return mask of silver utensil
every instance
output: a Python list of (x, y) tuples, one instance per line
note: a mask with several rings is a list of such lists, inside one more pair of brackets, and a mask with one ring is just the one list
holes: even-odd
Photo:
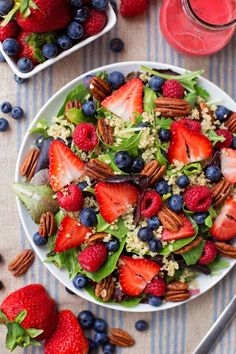
[(193, 354), (208, 354), (217, 341), (222, 335), (228, 325), (230, 324), (234, 317), (236, 313), (236, 294), (221, 314), (210, 329), (194, 351)]

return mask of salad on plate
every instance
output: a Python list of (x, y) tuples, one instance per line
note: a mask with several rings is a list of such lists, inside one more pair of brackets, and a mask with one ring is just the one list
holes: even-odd
[(57, 115), (49, 121), (45, 119), (39, 120), (30, 132), (35, 138), (35, 143), (25, 157), (20, 169), (22, 181), (13, 185), (14, 192), (25, 205), (35, 223), (39, 225), (38, 230), (31, 238), (38, 247), (48, 247), (46, 262), (67, 270), (75, 289), (83, 289), (98, 301), (105, 303), (118, 303), (123, 306), (135, 306), (140, 303), (147, 303), (152, 306), (160, 306), (164, 301), (173, 302), (185, 301), (198, 292), (198, 273), (209, 276), (229, 265), (225, 257), (236, 258), (236, 248), (233, 243), (236, 232), (236, 199), (235, 194), (236, 166), (236, 113), (210, 100), (209, 93), (197, 83), (201, 71), (179, 74), (171, 70), (159, 70), (142, 66), (138, 72), (132, 72), (126, 76), (121, 71), (99, 72), (94, 75), (88, 75), (65, 98)]

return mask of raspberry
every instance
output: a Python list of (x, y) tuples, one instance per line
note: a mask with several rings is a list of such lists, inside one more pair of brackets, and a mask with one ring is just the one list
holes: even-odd
[(74, 212), (79, 211), (83, 206), (83, 196), (81, 191), (79, 187), (75, 185), (70, 185), (57, 192), (57, 200), (61, 208), (62, 208), (67, 211)]
[(121, 0), (120, 11), (121, 15), (125, 17), (129, 17), (136, 16), (144, 12), (147, 8), (147, 0)]
[(231, 144), (233, 140), (233, 137), (231, 133), (228, 129), (219, 129), (215, 131), (218, 136), (222, 136), (226, 139), (225, 140), (221, 142), (217, 142), (215, 146), (217, 149), (228, 148)]
[(84, 25), (85, 35), (90, 36), (96, 35), (98, 33), (102, 31), (102, 30), (105, 26), (107, 22), (107, 17), (106, 12), (102, 11), (98, 11), (94, 9), (93, 8), (90, 12), (88, 19), (84, 22)]
[(197, 121), (192, 119), (184, 118), (179, 121), (179, 122), (189, 129), (196, 132), (200, 132), (201, 130), (201, 126), (200, 122)]
[(184, 94), (184, 87), (176, 80), (166, 80), (162, 87), (162, 92), (164, 97), (175, 98), (182, 98)]
[(76, 146), (77, 146), (82, 150), (86, 151), (93, 150), (96, 146), (98, 143), (98, 139), (95, 125), (94, 125), (90, 123), (79, 123), (81, 124), (77, 125), (73, 134), (73, 139)]
[(213, 242), (207, 240), (205, 243), (204, 249), (203, 250), (203, 254), (198, 261), (199, 264), (206, 265), (212, 262), (215, 258), (217, 254), (217, 250)]
[(189, 210), (198, 212), (202, 212), (208, 210), (212, 203), (212, 201), (211, 192), (209, 188), (205, 186), (193, 186), (189, 188), (185, 192), (184, 196), (184, 200), (186, 205)]
[(107, 257), (107, 249), (106, 247), (103, 243), (99, 242), (101, 243), (96, 243), (91, 245), (87, 247), (79, 254), (78, 259), (80, 266), (84, 269), (90, 272), (96, 272), (102, 265), (105, 261)]
[(148, 218), (154, 216), (160, 209), (162, 204), (162, 200), (160, 196), (157, 192), (150, 190), (146, 192), (141, 202), (141, 216), (148, 217)]
[(165, 281), (161, 278), (155, 278), (157, 279), (153, 279), (146, 287), (144, 291), (147, 295), (148, 294), (155, 296), (160, 296), (164, 295), (164, 294), (166, 290), (166, 286)]

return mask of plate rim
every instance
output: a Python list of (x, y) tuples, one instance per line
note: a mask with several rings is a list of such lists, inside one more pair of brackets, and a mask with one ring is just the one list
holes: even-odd
[[(82, 298), (87, 301), (107, 308), (124, 312), (142, 313), (145, 312), (156, 312), (170, 309), (186, 304), (202, 295), (215, 286), (232, 270), (236, 263), (236, 260), (229, 260), (230, 264), (229, 267), (224, 269), (217, 275), (215, 280), (211, 283), (209, 287), (198, 294), (191, 296), (188, 300), (176, 303), (168, 303), (168, 306), (153, 307), (147, 304), (139, 304), (133, 307), (124, 307), (118, 304), (101, 303), (94, 299), (93, 297), (83, 290), (78, 290), (74, 288), (72, 283), (70, 280), (70, 284), (65, 284), (58, 273), (57, 275), (58, 268), (52, 264), (46, 263), (44, 262), (44, 258), (40, 253), (38, 247), (34, 244), (30, 233), (28, 229), (24, 215), (27, 211), (24, 206), (20, 201), (18, 197), (16, 197), (18, 211), (20, 216), (20, 220), (23, 226), (27, 238), (39, 259), (52, 275), (64, 286), (68, 288)], [(41, 115), (54, 100), (64, 92), (66, 96), (68, 89), (73, 89), (73, 86), (78, 84), (85, 76), (101, 71), (109, 70), (115, 68), (122, 68), (128, 66), (140, 67), (142, 65), (161, 68), (168, 68), (181, 73), (186, 71), (187, 69), (174, 65), (150, 61), (144, 61), (139, 60), (135, 61), (128, 61), (109, 64), (98, 67), (88, 71), (80, 75), (69, 82), (54, 93), (50, 99), (46, 101), (30, 124), (25, 133), (17, 157), (15, 172), (15, 181), (20, 183), (21, 179), (19, 172), (25, 146), (27, 145), (27, 141), (30, 135), (29, 131), (35, 124)], [(223, 90), (218, 86), (209, 80), (199, 75), (199, 79), (205, 83), (211, 85), (221, 91), (226, 95), (228, 101), (236, 108), (236, 103), (228, 93)], [(52, 118), (48, 118), (49, 121)]]

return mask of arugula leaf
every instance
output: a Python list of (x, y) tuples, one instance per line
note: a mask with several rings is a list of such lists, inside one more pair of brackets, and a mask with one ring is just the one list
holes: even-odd
[(222, 257), (217, 257), (213, 262), (207, 265), (208, 267), (211, 271), (212, 275), (216, 275), (221, 270), (229, 267), (229, 263), (228, 261), (221, 258)]
[(141, 137), (142, 133), (140, 130), (138, 134), (135, 134), (128, 138), (123, 138), (121, 144), (120, 144), (117, 146), (105, 144), (101, 139), (100, 137), (100, 139), (104, 145), (114, 152), (117, 152), (122, 150), (132, 152), (137, 154), (137, 151)]
[(167, 172), (166, 172), (168, 176), (173, 176), (181, 174), (184, 174), (188, 176), (193, 175), (199, 174), (202, 172), (202, 168), (200, 163), (196, 162), (195, 163), (191, 163), (186, 165), (182, 168), (181, 169), (174, 172), (173, 171), (173, 166), (171, 165), (168, 166)]
[(149, 87), (144, 87), (143, 91), (144, 91), (143, 105), (144, 109), (145, 112), (152, 113), (155, 107), (155, 103), (154, 101), (157, 97), (156, 93)]
[(210, 97), (210, 94), (202, 87), (198, 85), (196, 85), (195, 88), (197, 95), (201, 97), (206, 100)]
[(217, 142), (223, 142), (225, 141), (225, 137), (221, 135), (222, 136), (217, 135), (215, 131), (211, 130), (208, 130), (205, 134), (212, 143), (214, 147), (215, 146)]
[(48, 130), (50, 126), (48, 121), (46, 119), (42, 119), (37, 122), (35, 127), (30, 130), (29, 133), (31, 134), (35, 133), (36, 134), (43, 135), (44, 137), (48, 137), (48, 133), (47, 130)]
[[(114, 157), (112, 153), (105, 153), (107, 154), (99, 155), (98, 159), (103, 162), (107, 163), (113, 170), (113, 171), (118, 172), (121, 174), (126, 174), (123, 171), (118, 168), (114, 161)], [(109, 164), (108, 162), (109, 160)]]
[(67, 102), (70, 101), (77, 100), (81, 102), (83, 102), (84, 101), (86, 96), (90, 93), (89, 89), (87, 89), (81, 82), (77, 87), (70, 92), (68, 94), (66, 97), (64, 102), (57, 115), (58, 116), (60, 116), (64, 114), (65, 107)]
[(196, 264), (196, 263), (201, 256), (202, 254), (205, 243), (205, 242), (203, 239), (197, 246), (193, 248), (189, 251), (183, 254), (182, 255), (187, 265), (192, 265)]
[(82, 273), (83, 272), (78, 262), (78, 252), (76, 248), (74, 248), (60, 253), (59, 252), (51, 256), (47, 257), (44, 261), (46, 263), (53, 263), (59, 268), (63, 268), (64, 266), (67, 270), (70, 278), (74, 278), (78, 273)]
[(184, 97), (185, 100), (188, 101), (192, 108), (193, 107), (194, 107), (196, 103), (197, 94), (195, 92), (191, 92), (186, 95)]
[(120, 256), (122, 252), (126, 242), (126, 238), (123, 238), (123, 239), (120, 243), (119, 249), (110, 256), (109, 255), (106, 261), (103, 265), (97, 272), (93, 272), (93, 273), (85, 271), (86, 276), (96, 282), (98, 282), (105, 278), (112, 273), (115, 269)]
[(165, 129), (169, 129), (171, 125), (173, 122), (173, 120), (171, 118), (157, 117), (155, 119), (155, 125), (159, 128)]

